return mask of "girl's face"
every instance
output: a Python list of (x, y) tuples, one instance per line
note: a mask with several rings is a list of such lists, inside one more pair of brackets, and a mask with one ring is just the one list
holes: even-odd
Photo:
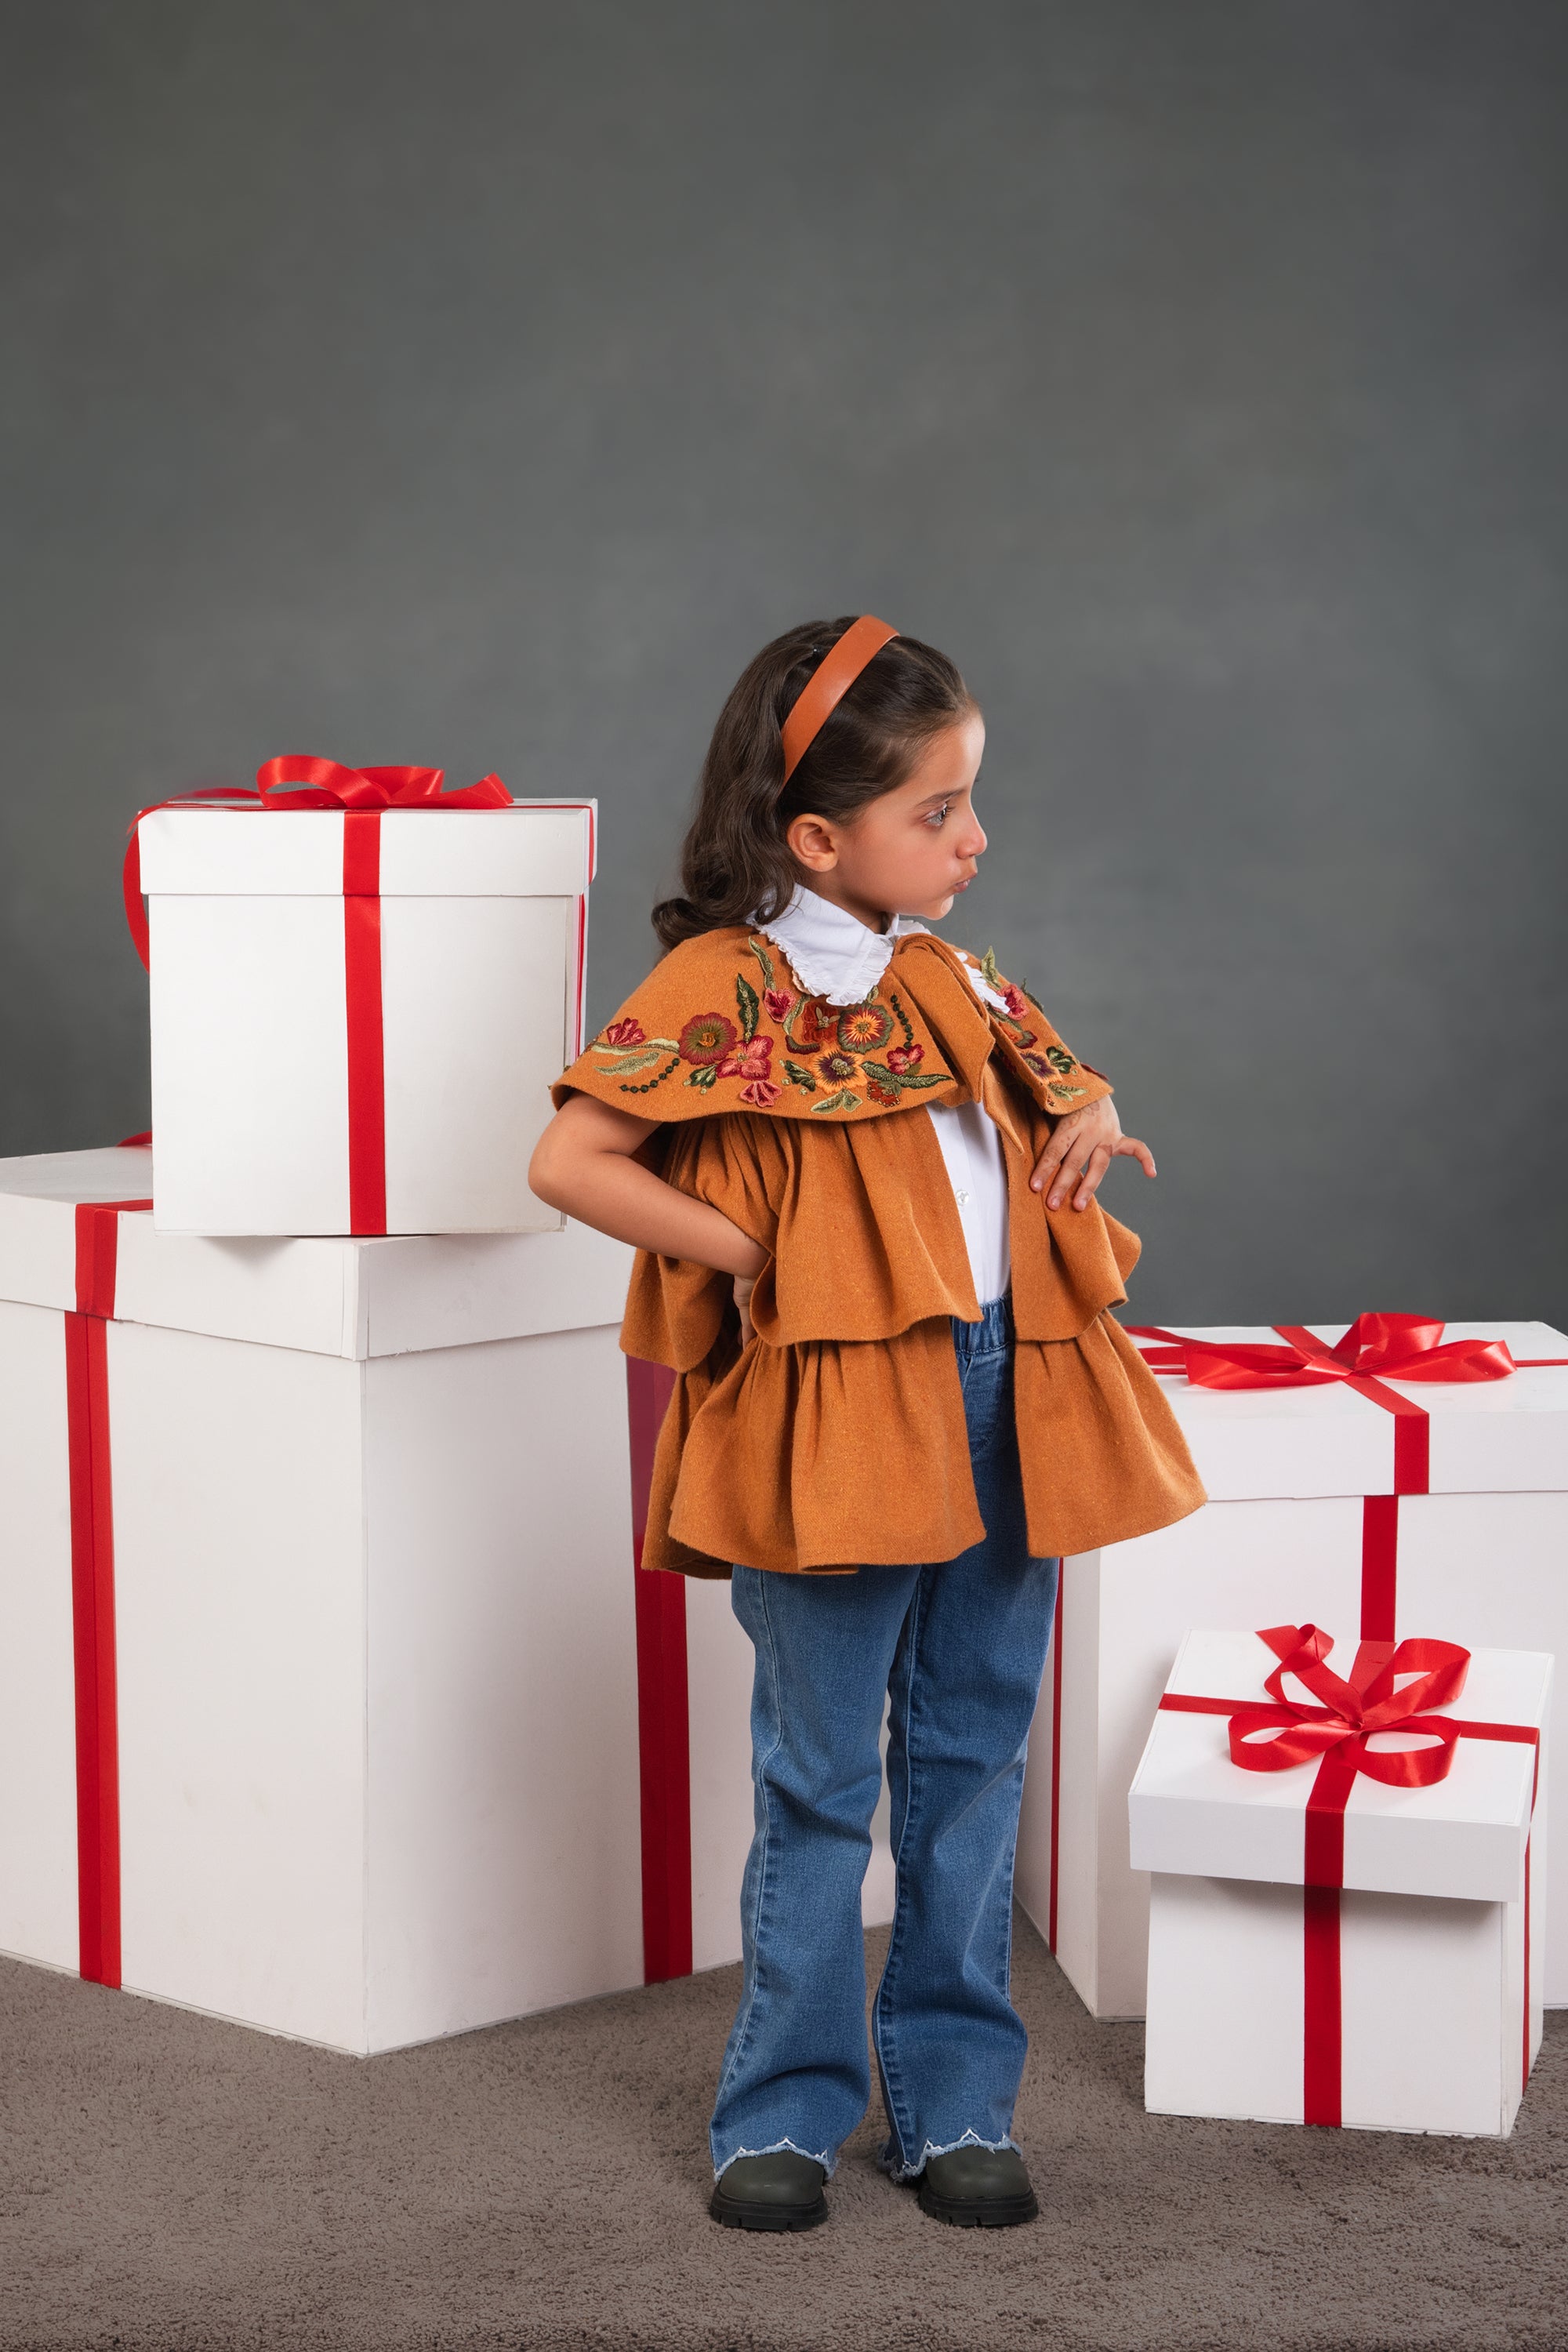
[(973, 813), (972, 796), (985, 742), (983, 719), (976, 710), (934, 737), (906, 782), (868, 803), (847, 825), (806, 814), (793, 820), (785, 836), (806, 884), (879, 932), (887, 917), (901, 912), (936, 920), (945, 917), (975, 872), (987, 839)]

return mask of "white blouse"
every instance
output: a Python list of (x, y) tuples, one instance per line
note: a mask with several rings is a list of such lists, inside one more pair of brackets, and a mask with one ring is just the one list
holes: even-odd
[[(886, 932), (877, 933), (836, 903), (797, 883), (793, 898), (777, 919), (763, 925), (753, 913), (748, 919), (781, 948), (802, 988), (835, 1005), (861, 1003), (885, 972), (897, 938), (930, 929), (910, 914), (893, 915)], [(950, 1177), (963, 1231), (977, 1300), (982, 1306), (1005, 1295), (1010, 1283), (1007, 1183), (1000, 1131), (980, 1103), (921, 1108), (932, 1125)], [(974, 965), (963, 965), (977, 995), (1004, 1010), (1005, 1003)]]

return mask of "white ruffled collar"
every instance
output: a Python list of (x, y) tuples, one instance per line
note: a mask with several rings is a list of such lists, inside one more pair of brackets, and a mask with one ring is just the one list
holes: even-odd
[[(928, 933), (930, 927), (910, 914), (893, 914), (887, 930), (879, 934), (833, 901), (798, 883), (781, 915), (763, 924), (753, 912), (749, 922), (781, 948), (804, 992), (837, 1006), (863, 1003), (879, 984), (891, 960), (897, 940), (913, 933)], [(990, 988), (975, 965), (963, 957), (972, 984), (981, 998), (1005, 1011), (1005, 1000)]]
[(832, 1004), (847, 1006), (864, 1002), (882, 979), (899, 937), (929, 929), (911, 915), (894, 914), (886, 931), (879, 934), (833, 901), (798, 883), (780, 916), (764, 924), (753, 912), (749, 920), (783, 950), (802, 990)]

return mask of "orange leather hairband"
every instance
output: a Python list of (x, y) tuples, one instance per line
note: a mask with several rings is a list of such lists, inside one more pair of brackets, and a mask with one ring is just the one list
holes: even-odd
[(900, 633), (874, 616), (863, 615), (857, 619), (827, 652), (790, 711), (781, 730), (784, 757), (783, 783), (786, 783), (804, 754), (841, 698), (880, 648)]

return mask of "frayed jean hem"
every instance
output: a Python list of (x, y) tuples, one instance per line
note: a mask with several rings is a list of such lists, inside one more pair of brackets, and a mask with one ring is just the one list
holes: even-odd
[(1017, 2148), (1017, 2144), (1009, 2134), (996, 2141), (984, 2140), (971, 2128), (954, 2141), (939, 2146), (927, 2141), (915, 2163), (902, 2163), (894, 2157), (891, 2141), (885, 2142), (877, 2158), (879, 2167), (899, 2183), (915, 2179), (924, 2169), (930, 2158), (942, 2156), (966, 2147), (981, 2147), (992, 2152)]
[(742, 2147), (736, 2149), (724, 2164), (715, 2168), (715, 2181), (719, 2180), (732, 2163), (743, 2158), (761, 2157), (784, 2152), (792, 2152), (822, 2165), (828, 2179), (832, 2178), (837, 2168), (837, 2158), (827, 2151), (813, 2151), (805, 2149), (786, 2137), (764, 2147), (753, 2148)]

